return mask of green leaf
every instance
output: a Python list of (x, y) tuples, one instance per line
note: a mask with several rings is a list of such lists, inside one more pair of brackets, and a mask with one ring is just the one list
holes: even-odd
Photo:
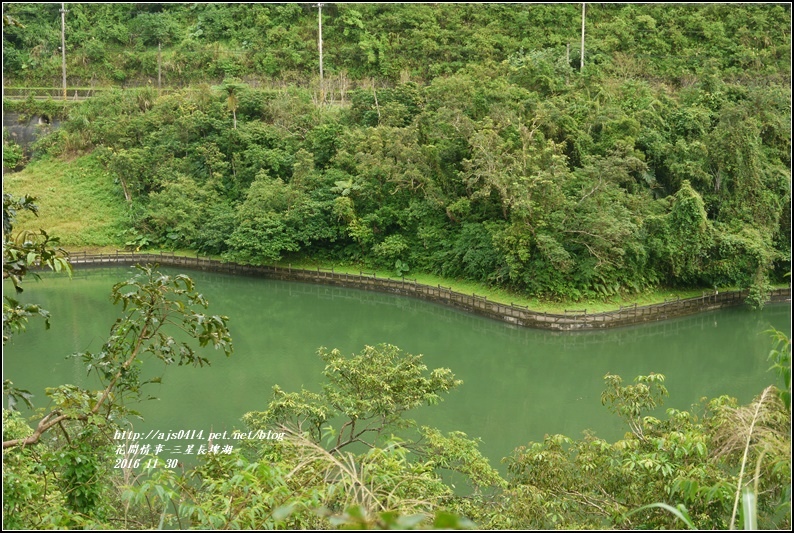
[(668, 511), (686, 524), (689, 529), (696, 530), (697, 528), (694, 524), (685, 507), (681, 503), (677, 507), (673, 507), (665, 503), (655, 503), (643, 506), (630, 512), (625, 515), (625, 518), (643, 510), (654, 508), (660, 508)]
[(284, 521), (294, 512), (295, 508), (295, 504), (289, 504), (280, 506), (273, 510), (272, 514), (272, 518), (277, 521)]
[(750, 487), (745, 487), (742, 496), (742, 508), (744, 528), (746, 530), (757, 530), (757, 500), (756, 495)]
[(418, 514), (416, 515), (400, 516), (396, 518), (395, 525), (400, 529), (414, 529), (426, 519), (426, 515)]
[(437, 511), (433, 524), (433, 529), (469, 529), (475, 527), (474, 523), (467, 519), (445, 511)]

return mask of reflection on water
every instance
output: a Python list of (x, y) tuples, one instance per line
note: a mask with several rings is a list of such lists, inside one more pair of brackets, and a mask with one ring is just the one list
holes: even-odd
[[(236, 353), (229, 360), (210, 350), (211, 367), (200, 369), (176, 367), (164, 370), (162, 386), (153, 386), (149, 392), (161, 399), (139, 406), (146, 418), (136, 429), (224, 431), (242, 427), (238, 418), (249, 410), (264, 409), (275, 384), (290, 392), (304, 387), (319, 391), (322, 363), (315, 353), (320, 345), (351, 354), (370, 344), (392, 343), (411, 353), (423, 353), (428, 368), (449, 367), (465, 383), (436, 406), (420, 409), (414, 416), (419, 422), (449, 431), (459, 430), (482, 440), (481, 448), (495, 465), (515, 447), (554, 432), (576, 437), (588, 427), (604, 438), (616, 439), (627, 429), (599, 403), (605, 373), (619, 374), (628, 382), (638, 375), (653, 372), (666, 374), (670, 398), (667, 405), (686, 410), (701, 397), (729, 394), (746, 403), (775, 379), (766, 360), (771, 344), (763, 331), (771, 326), (788, 331), (790, 320), (790, 305), (773, 305), (758, 313), (735, 308), (640, 326), (591, 332), (566, 333), (524, 329), (411, 298), (350, 289), (190, 271), (200, 291), (210, 300), (210, 312), (228, 315)], [(53, 316), (50, 332), (34, 319), (25, 334), (19, 335), (5, 348), (4, 375), (35, 393), (40, 407), (46, 404), (43, 388), (67, 382), (86, 384), (80, 361), (64, 359), (71, 352), (99, 349), (118, 311), (108, 302), (111, 284), (130, 276), (130, 268), (78, 269), (72, 280), (47, 275), (41, 283), (28, 283), (24, 301), (41, 303)]]

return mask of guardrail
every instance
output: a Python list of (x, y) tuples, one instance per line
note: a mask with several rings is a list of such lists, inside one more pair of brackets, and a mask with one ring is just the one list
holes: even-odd
[[(37, 100), (47, 100), (64, 101), (63, 92), (63, 88), (41, 88), (39, 87), (27, 88), (8, 87), (3, 89), (3, 98), (7, 100), (26, 100), (30, 98)], [(67, 88), (65, 101), (82, 101), (104, 92), (111, 91), (120, 88), (116, 87), (85, 87), (81, 88)], [(174, 92), (180, 89), (169, 87), (158, 90), (157, 88), (152, 89), (160, 94), (166, 94)], [(141, 88), (133, 87), (128, 90), (135, 90)]]
[[(24, 100), (30, 98), (41, 100), (53, 99), (54, 100), (63, 100), (63, 88), (37, 87), (3, 87), (3, 98), (13, 100)], [(66, 90), (67, 100), (83, 100), (99, 93), (111, 89), (106, 87), (71, 87)]]
[[(457, 292), (448, 287), (426, 285), (404, 278), (379, 277), (375, 274), (361, 271), (357, 274), (335, 272), (333, 268), (311, 270), (274, 266), (244, 265), (208, 258), (180, 256), (161, 252), (156, 254), (135, 252), (118, 251), (114, 254), (90, 254), (86, 252), (70, 253), (69, 261), (73, 266), (86, 265), (156, 263), (167, 266), (175, 266), (198, 270), (244, 275), (261, 276), (279, 280), (308, 282), (385, 292), (415, 297), (444, 304), (512, 324), (543, 329), (568, 331), (625, 326), (667, 319), (715, 309), (743, 304), (748, 295), (748, 291), (734, 291), (730, 292), (706, 291), (699, 297), (667, 300), (661, 303), (642, 306), (636, 305), (620, 306), (619, 310), (588, 314), (586, 310), (565, 310), (564, 314), (542, 313), (514, 304), (508, 305), (492, 301), (473, 293), (469, 295)], [(779, 302), (791, 301), (790, 288), (772, 290), (769, 300)]]

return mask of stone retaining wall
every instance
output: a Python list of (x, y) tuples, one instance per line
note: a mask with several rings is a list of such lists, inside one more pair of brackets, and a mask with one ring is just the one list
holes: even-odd
[[(441, 285), (433, 286), (419, 284), (416, 280), (385, 278), (362, 272), (356, 274), (340, 273), (325, 269), (307, 270), (288, 267), (240, 265), (207, 258), (179, 256), (165, 253), (154, 254), (129, 252), (117, 252), (113, 254), (72, 253), (69, 260), (73, 266), (89, 265), (158, 263), (165, 266), (175, 266), (196, 270), (258, 276), (281, 280), (308, 282), (398, 294), (436, 302), (520, 326), (554, 330), (568, 331), (625, 326), (668, 319), (721, 308), (743, 304), (748, 295), (748, 291), (736, 291), (720, 293), (716, 291), (704, 292), (700, 297), (672, 300), (645, 306), (634, 305), (621, 307), (614, 311), (588, 314), (586, 310), (567, 310), (562, 314), (540, 313), (518, 305), (507, 305), (491, 301), (485, 297), (459, 293)], [(771, 302), (791, 302), (790, 288), (774, 290), (770, 295)]]

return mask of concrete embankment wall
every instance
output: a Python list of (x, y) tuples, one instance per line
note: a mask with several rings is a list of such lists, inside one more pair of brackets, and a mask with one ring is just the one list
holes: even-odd
[(29, 156), (31, 152), (31, 146), (37, 139), (57, 129), (60, 125), (60, 121), (56, 119), (50, 120), (40, 116), (34, 116), (24, 117), (18, 113), (3, 113), (3, 127), (6, 131), (12, 140), (21, 146), (25, 154)]
[[(196, 270), (258, 276), (281, 280), (306, 282), (385, 292), (419, 298), (440, 303), (509, 323), (529, 327), (553, 330), (572, 331), (625, 326), (668, 319), (721, 308), (743, 304), (748, 295), (747, 291), (719, 292), (705, 292), (700, 297), (672, 300), (645, 306), (622, 306), (616, 311), (589, 314), (584, 310), (569, 310), (562, 314), (540, 313), (519, 305), (507, 305), (491, 301), (484, 297), (459, 293), (447, 287), (422, 285), (413, 280), (378, 277), (374, 274), (362, 273), (356, 274), (340, 273), (324, 269), (306, 270), (287, 267), (240, 265), (207, 258), (178, 256), (164, 253), (156, 254), (124, 252), (114, 254), (72, 253), (69, 261), (73, 266), (88, 265), (133, 264), (158, 263), (164, 266), (175, 266)], [(772, 302), (791, 302), (791, 288), (773, 290), (769, 297)]]

